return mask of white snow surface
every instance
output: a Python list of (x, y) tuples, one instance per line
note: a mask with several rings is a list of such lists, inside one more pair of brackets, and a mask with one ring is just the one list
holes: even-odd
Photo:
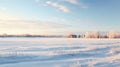
[(0, 38), (0, 67), (119, 67), (120, 65), (120, 39), (88, 39), (70, 38)]

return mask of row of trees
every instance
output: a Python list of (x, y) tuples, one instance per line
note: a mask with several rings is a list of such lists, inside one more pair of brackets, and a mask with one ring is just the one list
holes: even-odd
[(70, 38), (120, 38), (120, 32), (110, 31), (106, 33), (100, 33), (99, 31), (96, 31), (92, 32), (86, 32), (85, 34), (81, 35), (75, 35), (71, 34), (67, 37)]
[(15, 35), (5, 34), (7, 33), (3, 34), (0, 34), (0, 37), (38, 37), (51, 38), (63, 38), (63, 36), (61, 35), (37, 35), (27, 34)]

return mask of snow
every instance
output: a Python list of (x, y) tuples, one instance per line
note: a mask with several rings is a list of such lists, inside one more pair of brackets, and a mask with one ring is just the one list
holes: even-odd
[(120, 65), (120, 39), (91, 39), (69, 38), (0, 38), (0, 67), (119, 67)]

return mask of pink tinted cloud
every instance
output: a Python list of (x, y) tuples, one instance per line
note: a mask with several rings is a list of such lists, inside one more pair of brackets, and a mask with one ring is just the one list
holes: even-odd
[(69, 8), (66, 6), (60, 4), (56, 2), (47, 1), (46, 4), (54, 7), (59, 9), (60, 10), (64, 12), (70, 12)]

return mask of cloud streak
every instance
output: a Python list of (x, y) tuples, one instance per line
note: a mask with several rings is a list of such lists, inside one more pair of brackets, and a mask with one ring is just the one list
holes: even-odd
[(66, 6), (60, 4), (56, 2), (47, 1), (46, 4), (59, 9), (60, 10), (67, 13), (68, 12), (70, 12), (69, 8)]
[(69, 25), (62, 24), (54, 22), (54, 20), (52, 21), (47, 21), (33, 20), (23, 20), (19, 18), (16, 17), (16, 16), (5, 14), (0, 14), (0, 34), (4, 33), (13, 34), (21, 34), (25, 33), (36, 34), (47, 34), (52, 33), (53, 34), (59, 32), (55, 30), (62, 30), (60, 31), (64, 30), (64, 29), (69, 27)]
[[(66, 25), (53, 22), (45, 21), (37, 21), (33, 20), (35, 21), (29, 20), (0, 20), (0, 34), (4, 33), (13, 34), (27, 34), (25, 33), (34, 34), (51, 34), (58, 33), (56, 32), (62, 31), (66, 28), (70, 28), (68, 27), (70, 26)], [(57, 31), (58, 29), (59, 31)]]
[(76, 0), (63, 0), (72, 4), (78, 4), (78, 1)]
[(79, 0), (62, 0), (62, 1), (70, 3), (74, 5), (76, 5), (80, 7), (81, 8), (88, 8), (88, 6), (80, 2), (77, 1)]

